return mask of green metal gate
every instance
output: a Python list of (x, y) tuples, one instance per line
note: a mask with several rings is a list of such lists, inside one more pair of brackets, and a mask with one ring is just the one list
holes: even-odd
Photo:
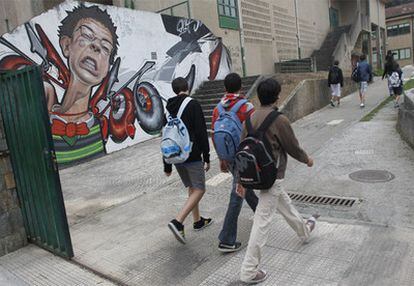
[(10, 153), (27, 236), (29, 241), (38, 245), (54, 253), (67, 258), (73, 257), (73, 252), (60, 182), (44, 94), (43, 82), (40, 67), (31, 66), (21, 70), (2, 72), (0, 76), (0, 103), (7, 142)]

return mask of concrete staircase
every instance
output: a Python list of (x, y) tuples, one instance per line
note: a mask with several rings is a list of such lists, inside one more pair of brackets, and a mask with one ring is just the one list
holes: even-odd
[(315, 60), (316, 68), (317, 71), (327, 71), (332, 64), (333, 60), (334, 60), (333, 55), (337, 45), (340, 40), (341, 36), (345, 33), (345, 34), (349, 33), (351, 28), (351, 24), (346, 26), (336, 27), (333, 31), (329, 32), (322, 45), (320, 49), (313, 52), (312, 56)]
[[(224, 84), (224, 80), (217, 80), (213, 81), (207, 81), (202, 84), (196, 91), (192, 96), (194, 98), (200, 103), (206, 120), (207, 130), (211, 130), (211, 123), (213, 110), (220, 100), (225, 93)], [(242, 78), (242, 88), (241, 93), (248, 95), (254, 84), (258, 80), (259, 76), (250, 76)]]

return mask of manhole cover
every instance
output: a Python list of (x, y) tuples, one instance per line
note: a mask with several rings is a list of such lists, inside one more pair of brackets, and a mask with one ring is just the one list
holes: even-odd
[(383, 170), (359, 170), (361, 171), (357, 171), (350, 174), (349, 177), (353, 180), (360, 182), (372, 183), (385, 182), (393, 180), (395, 177), (393, 174), (387, 171)]

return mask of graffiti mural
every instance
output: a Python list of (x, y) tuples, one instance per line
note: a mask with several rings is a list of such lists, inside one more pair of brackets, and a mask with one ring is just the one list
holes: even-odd
[(200, 21), (108, 6), (68, 1), (53, 9), (37, 17), (10, 33), (0, 37), (0, 69), (15, 70), (28, 65), (41, 65), (43, 72), (44, 90), (58, 162), (62, 164), (73, 163), (83, 159), (115, 151), (151, 138), (161, 130), (165, 103), (173, 94), (170, 83), (176, 77), (181, 76), (187, 79), (192, 90), (196, 88), (205, 80), (221, 79), (231, 71), (231, 62), (228, 50), (216, 36)]

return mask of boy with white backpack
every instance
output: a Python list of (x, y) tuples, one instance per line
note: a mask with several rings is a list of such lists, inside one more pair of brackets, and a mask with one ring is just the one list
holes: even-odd
[(403, 92), (403, 88), (402, 71), (398, 63), (394, 61), (392, 66), (392, 70), (391, 74), (388, 79), (389, 80), (389, 84), (395, 97), (394, 105), (395, 109), (399, 107), (399, 99)]
[(180, 77), (172, 80), (172, 89), (177, 96), (170, 98), (167, 103), (167, 121), (163, 131), (161, 146), (164, 164), (164, 171), (166, 176), (170, 176), (172, 172), (172, 164), (174, 164), (179, 175), (183, 183), (188, 189), (189, 196), (183, 207), (174, 219), (169, 222), (168, 226), (178, 241), (184, 244), (186, 243), (183, 222), (190, 212), (192, 212), (194, 221), (193, 226), (194, 230), (201, 230), (212, 223), (212, 218), (204, 218), (200, 216), (198, 205), (205, 192), (205, 174), (210, 168), (210, 154), (207, 130), (202, 109), (199, 103), (188, 96), (188, 83), (184, 78)]
[[(222, 172), (230, 172), (233, 176), (232, 188), (228, 207), (222, 229), (219, 235), (219, 241), (218, 250), (225, 253), (239, 251), (242, 243), (236, 241), (238, 217), (240, 213), (243, 201), (243, 198), (237, 195), (236, 190), (237, 181), (234, 161), (234, 157), (239, 144), (242, 130), (242, 124), (245, 120), (254, 110), (253, 106), (240, 92), (242, 85), (241, 79), (239, 75), (235, 73), (230, 73), (225, 78), (224, 82), (226, 93), (214, 110), (212, 118), (213, 141), (220, 163), (220, 168)], [(254, 212), (258, 203), (258, 199), (253, 190), (247, 190), (245, 200)]]

